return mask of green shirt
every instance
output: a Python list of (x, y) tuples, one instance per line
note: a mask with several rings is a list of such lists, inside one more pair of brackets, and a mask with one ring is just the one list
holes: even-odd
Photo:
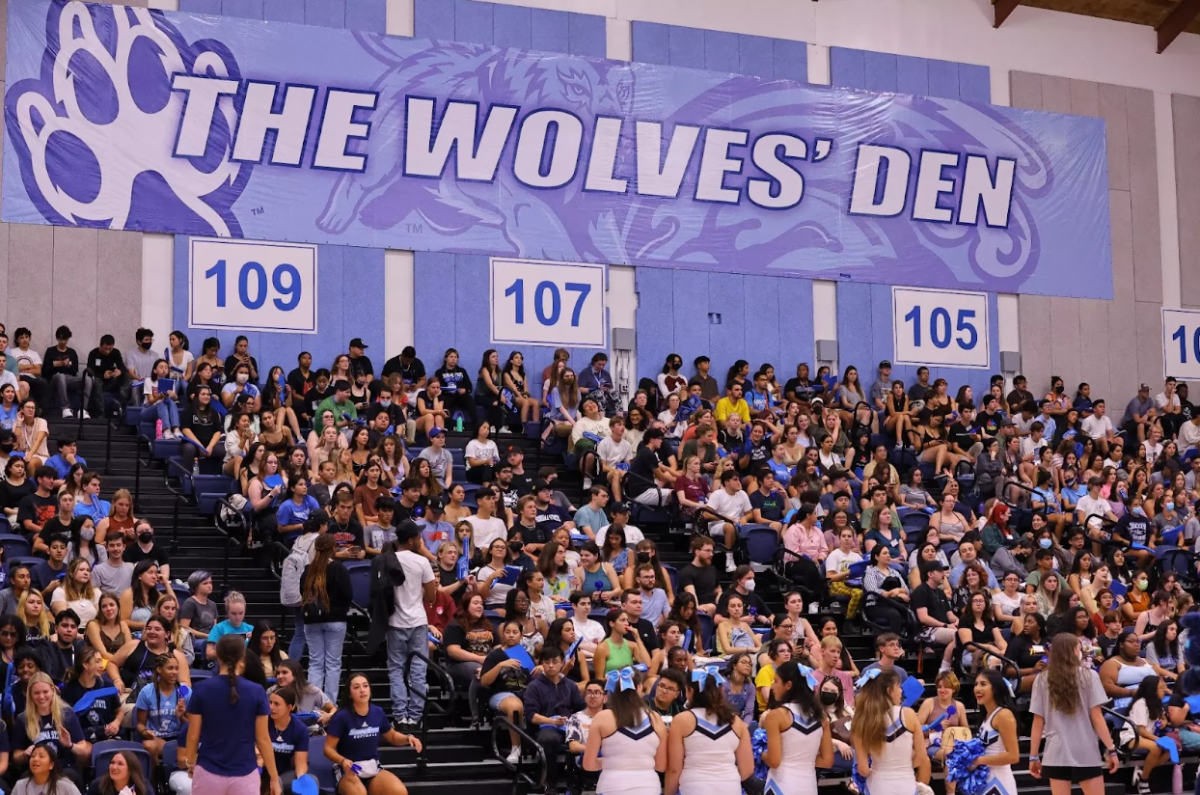
[(331, 410), (334, 414), (336, 424), (343, 420), (343, 414), (348, 414), (352, 421), (358, 418), (357, 411), (354, 403), (348, 400), (342, 403), (337, 403), (332, 395), (324, 399), (318, 406), (316, 410), (316, 415), (318, 419), (325, 410)]

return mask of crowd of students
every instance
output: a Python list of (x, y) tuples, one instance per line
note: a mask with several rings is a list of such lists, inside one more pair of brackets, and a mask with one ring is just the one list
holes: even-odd
[[(1183, 668), (1176, 615), (1192, 608), (1177, 572), (1155, 564), (1161, 546), (1189, 549), (1199, 535), (1193, 407), (1171, 379), (1155, 400), (1144, 385), (1117, 427), (1083, 383), (1071, 401), (1057, 377), (1038, 401), (1019, 375), (1006, 396), (1002, 377), (980, 398), (922, 373), (911, 387), (891, 379), (888, 361), (865, 390), (851, 366), (838, 379), (825, 368), (778, 383), (773, 367), (734, 363), (721, 390), (704, 356), (688, 379), (676, 354), (624, 404), (600, 353), (577, 375), (563, 350), (543, 372), (540, 398), (519, 354), (485, 353), (473, 384), (453, 349), (431, 375), (411, 347), (376, 371), (358, 338), (325, 370), (302, 353), (294, 370), (261, 370), (243, 337), (224, 361), (215, 337), (195, 357), (179, 331), (159, 356), (150, 330), (138, 329), (136, 351), (124, 359), (108, 338), (72, 372), (69, 329), (60, 328), (55, 349), (31, 356), (28, 331), (17, 329), (13, 376), (0, 382), (0, 509), (42, 562), (6, 567), (0, 606), (0, 656), (12, 671), (8, 740), (27, 719), (34, 689), (42, 675), (76, 704), (91, 691), (118, 690), (87, 709), (91, 729), (43, 725), (51, 770), (71, 781), (90, 764), (90, 742), (124, 733), (140, 738), (165, 780), (164, 747), (179, 744), (175, 790), (185, 791), (188, 765), (250, 785), (250, 773), (204, 753), (202, 706), (223, 726), (237, 709), (254, 707), (244, 748), (258, 745), (267, 785), (284, 786), (310, 771), (296, 713), (329, 737), (324, 750), (344, 794), (398, 795), (404, 784), (378, 765), (378, 744), (412, 745), (424, 712), (425, 658), (443, 662), (478, 719), (497, 713), (529, 732), (550, 758), (566, 752), (585, 771), (601, 770), (603, 792), (651, 792), (639, 771), (660, 770), (666, 792), (719, 793), (750, 776), (749, 729), (762, 725), (770, 739), (764, 757), (779, 792), (815, 793), (815, 766), (850, 769), (852, 756), (868, 782), (925, 780), (942, 750), (924, 728), (954, 701), (957, 674), (972, 678), (995, 770), (1016, 760), (1007, 681), (1043, 710), (1074, 714), (1053, 688), (1045, 707), (1045, 671), (1070, 663), (1047, 649), (1075, 647), (1107, 697), (1134, 698), (1133, 669), (1167, 688)], [(283, 547), (280, 603), (292, 609), (296, 628), (286, 649), (269, 622), (247, 623), (244, 598), (228, 593), (222, 622), (205, 572), (192, 573), (183, 603), (173, 591), (168, 558), (124, 490), (102, 499), (103, 484), (64, 435), (50, 454), (45, 412), (97, 411), (127, 400), (147, 406), (163, 439), (179, 438), (186, 468), (229, 475), (258, 544)], [(371, 704), (368, 679), (341, 671), (352, 594), (347, 564), (367, 560), (390, 585), (371, 600), (371, 648), (386, 645), (392, 715)], [(895, 632), (944, 650), (937, 694), (916, 713), (900, 706), (903, 649)], [(667, 508), (693, 531), (690, 562), (675, 572), (630, 518), (631, 504)], [(776, 610), (755, 589), (758, 571), (745, 563), (744, 538), (765, 528), (778, 535), (785, 575), (797, 584)], [(859, 674), (838, 635), (864, 621), (877, 628), (880, 661)], [(544, 452), (563, 455), (564, 465), (526, 472), (522, 445), (496, 441), (519, 431), (536, 421)], [(572, 467), (584, 475), (586, 505), (572, 505), (554, 481)], [(844, 620), (809, 621), (805, 603), (844, 602)], [(460, 469), (446, 442), (451, 431), (469, 434)], [(10, 778), (43, 765), (14, 750)], [(221, 671), (191, 690), (193, 666)], [(508, 764), (522, 760), (522, 737), (514, 730)]]

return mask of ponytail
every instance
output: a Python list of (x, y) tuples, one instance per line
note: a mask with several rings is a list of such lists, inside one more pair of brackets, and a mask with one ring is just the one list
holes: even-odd
[(229, 669), (227, 673), (230, 685), (229, 704), (236, 705), (239, 699), (237, 687), (238, 681), (238, 665), (244, 661), (246, 648), (244, 639), (237, 635), (223, 635), (216, 644), (216, 656), (220, 666)]

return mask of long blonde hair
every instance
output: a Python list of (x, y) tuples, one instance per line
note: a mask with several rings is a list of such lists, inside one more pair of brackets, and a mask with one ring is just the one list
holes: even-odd
[[(18, 602), (18, 615), (26, 625), (36, 627), (43, 638), (49, 638), (51, 633), (50, 612), (42, 593), (31, 587), (22, 594)], [(35, 622), (31, 622), (26, 610), (27, 602), (30, 594), (37, 594), (38, 598), (42, 600), (43, 608), (39, 619)]]
[(855, 699), (855, 712), (851, 727), (852, 737), (857, 738), (869, 755), (878, 755), (884, 749), (887, 731), (891, 722), (891, 710), (894, 705), (889, 694), (890, 689), (899, 682), (899, 675), (893, 671), (882, 673), (868, 682), (860, 690)]
[(85, 584), (78, 583), (74, 577), (76, 571), (80, 566), (85, 564), (90, 566), (90, 562), (84, 558), (76, 558), (67, 566), (67, 574), (63, 586), (66, 601), (76, 601), (84, 599), (98, 603), (100, 592), (90, 581)]
[(66, 707), (59, 695), (58, 689), (48, 674), (39, 671), (31, 676), (26, 686), (26, 697), (25, 724), (27, 736), (32, 740), (41, 733), (40, 717), (33, 705), (31, 694), (32, 687), (36, 684), (46, 684), (51, 690), (51, 697), (50, 716), (60, 737), (63, 733), (63, 717)]
[(165, 603), (172, 602), (176, 603), (176, 618), (171, 622), (173, 626), (173, 635), (170, 639), (171, 643), (180, 649), (184, 648), (184, 643), (192, 643), (187, 631), (179, 622), (179, 612), (181, 606), (174, 591), (167, 589), (158, 599), (153, 610), (155, 615), (162, 615), (161, 608)]

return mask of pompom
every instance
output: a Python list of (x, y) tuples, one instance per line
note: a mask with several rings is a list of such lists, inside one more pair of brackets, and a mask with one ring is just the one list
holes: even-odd
[(985, 748), (981, 740), (975, 739), (964, 741), (957, 741), (945, 760), (946, 780), (955, 782), (959, 793), (963, 795), (981, 795), (984, 791), (990, 776), (990, 771), (987, 766), (979, 766), (973, 769), (969, 768), (972, 762), (984, 755)]
[[(862, 776), (859, 772), (856, 755), (851, 761), (851, 776), (852, 782), (861, 795), (868, 795), (868, 788), (867, 779)], [(870, 763), (868, 758), (868, 768)]]
[(752, 734), (752, 747), (754, 763), (754, 777), (765, 780), (768, 772), (767, 767), (762, 758), (767, 748), (767, 733), (764, 728), (759, 727), (754, 730)]

